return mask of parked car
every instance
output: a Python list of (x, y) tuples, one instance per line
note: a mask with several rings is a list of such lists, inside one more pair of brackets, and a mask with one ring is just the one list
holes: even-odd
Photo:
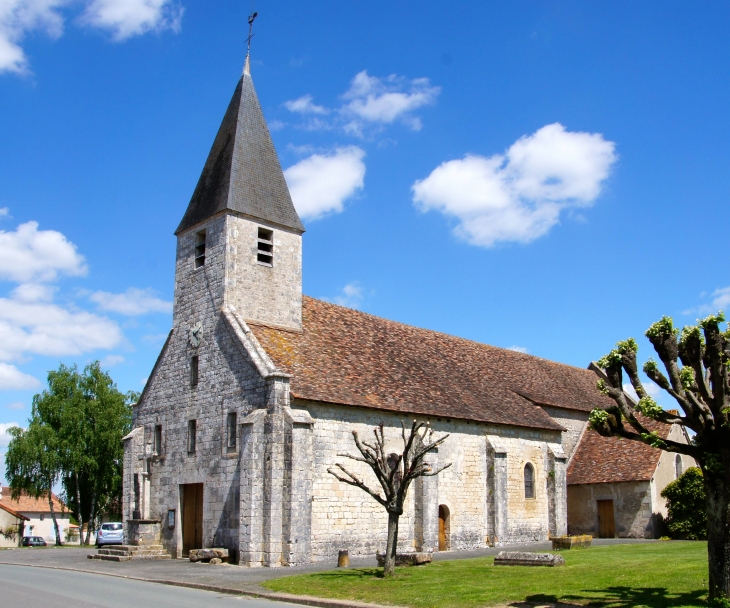
[(119, 522), (111, 522), (107, 523), (103, 523), (101, 527), (97, 532), (96, 546), (100, 547), (104, 545), (123, 544), (124, 540), (123, 535), (123, 524)]
[(42, 537), (36, 536), (25, 536), (22, 540), (22, 546), (32, 547), (37, 546), (47, 546), (46, 541)]

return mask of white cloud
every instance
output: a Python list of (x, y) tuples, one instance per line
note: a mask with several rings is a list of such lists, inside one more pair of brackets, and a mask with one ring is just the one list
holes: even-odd
[(302, 218), (313, 220), (329, 213), (341, 213), (345, 201), (363, 188), (366, 168), (363, 160), (365, 153), (360, 147), (350, 146), (336, 149), (328, 154), (313, 154), (287, 169), (284, 173), (296, 210)]
[(614, 143), (604, 139), (602, 135), (567, 131), (559, 122), (541, 128), (532, 135), (522, 137), (504, 153), (488, 157), (467, 154), (463, 159), (444, 162), (426, 178), (415, 182), (412, 188), (414, 203), (423, 211), (436, 210), (457, 219), (456, 235), (472, 244), (489, 248), (500, 242), (528, 243), (545, 234), (558, 222), (562, 211), (571, 208), (590, 206), (601, 192), (602, 185), (617, 158)]
[(530, 351), (525, 347), (520, 346), (516, 345), (514, 345), (507, 348), (510, 350), (524, 354), (526, 354)]
[(716, 289), (712, 294), (712, 301), (708, 304), (704, 304), (700, 306), (683, 311), (683, 314), (692, 314), (694, 313), (703, 315), (714, 314), (721, 310), (723, 311), (730, 312), (730, 286)]
[(126, 360), (122, 355), (108, 355), (100, 360), (100, 364), (102, 368), (108, 368), (113, 367), (122, 363)]
[[(341, 126), (348, 134), (363, 138), (365, 128), (369, 125), (379, 127), (399, 121), (403, 123), (413, 130), (420, 130), (422, 126), (421, 120), (414, 115), (415, 111), (434, 102), (440, 92), (440, 87), (432, 86), (427, 78), (408, 79), (394, 74), (383, 78), (368, 75), (367, 71), (363, 70), (352, 79), (349, 89), (341, 96), (343, 101), (339, 108), (329, 108), (313, 103), (313, 97), (309, 94), (283, 104), (291, 112), (308, 115), (308, 119), (302, 126), (308, 130), (323, 130)], [(323, 115), (334, 114), (334, 119), (324, 119)]]
[(87, 7), (81, 18), (83, 23), (111, 31), (114, 40), (120, 41), (152, 31), (161, 31), (169, 28), (175, 32), (179, 31), (184, 10), (175, 0), (92, 0)]
[(284, 102), (284, 106), (291, 112), (305, 114), (327, 114), (331, 111), (323, 106), (317, 105), (312, 102), (313, 98), (311, 95), (306, 95), (294, 100)]
[(21, 410), (25, 408), (25, 404), (21, 402), (14, 402), (12, 403), (11, 403), (6, 406), (8, 409), (15, 410)]
[(8, 447), (9, 443), (12, 438), (8, 432), (8, 429), (15, 427), (19, 427), (20, 425), (14, 422), (9, 423), (0, 423), (0, 449), (5, 449)]
[(74, 355), (99, 349), (112, 349), (121, 342), (123, 338), (121, 330), (117, 324), (111, 320), (83, 310), (67, 309), (44, 299), (33, 300), (28, 297), (32, 291), (20, 286), (11, 293), (11, 298), (0, 298), (0, 335), (4, 336), (0, 344), (0, 360), (7, 361), (16, 359), (27, 353), (54, 356)]
[(330, 300), (336, 304), (350, 308), (357, 309), (361, 304), (363, 297), (363, 292), (362, 288), (356, 280), (344, 286), (340, 294)]
[(10, 217), (9, 216), (9, 208), (7, 207), (3, 207), (5, 208), (0, 208), (0, 218)]
[(26, 35), (34, 31), (41, 31), (53, 38), (59, 37), (63, 30), (63, 19), (59, 11), (62, 6), (69, 4), (70, 0), (0, 0), (0, 72), (26, 73), (28, 69), (28, 60), (20, 44)]
[(102, 291), (95, 292), (90, 295), (89, 299), (97, 304), (103, 310), (117, 313), (128, 316), (138, 316), (154, 312), (161, 313), (172, 313), (172, 302), (165, 301), (156, 296), (156, 292), (151, 289), (128, 288), (126, 292), (119, 294), (114, 294)]
[(52, 38), (59, 38), (63, 32), (65, 15), (62, 9), (81, 6), (83, 11), (80, 18), (82, 24), (111, 31), (113, 39), (119, 41), (151, 31), (171, 30), (179, 32), (183, 9), (176, 0), (0, 0), (0, 73), (7, 72), (23, 74), (28, 72), (28, 60), (21, 45), (24, 38), (32, 32), (40, 31)]
[(47, 281), (55, 279), (60, 274), (79, 276), (86, 274), (87, 268), (84, 257), (77, 253), (76, 246), (59, 232), (51, 230), (38, 230), (38, 222), (31, 221), (20, 225), (15, 231), (0, 231), (0, 279), (4, 279), (19, 282)]
[(350, 88), (343, 96), (347, 102), (342, 109), (343, 114), (353, 117), (345, 129), (354, 134), (362, 134), (363, 123), (373, 123), (390, 124), (397, 120), (401, 120), (414, 130), (420, 130), (422, 126), (420, 119), (412, 115), (413, 111), (434, 102), (440, 91), (440, 87), (432, 86), (428, 78), (421, 78), (410, 80), (394, 75), (381, 79), (370, 75), (364, 70), (356, 75), (351, 82)]
[(42, 384), (34, 377), (24, 373), (19, 370), (14, 366), (6, 363), (0, 363), (0, 390), (18, 390), (33, 389), (38, 387)]

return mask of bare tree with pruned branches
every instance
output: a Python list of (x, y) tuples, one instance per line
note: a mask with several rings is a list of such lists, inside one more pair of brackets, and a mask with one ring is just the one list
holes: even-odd
[[(662, 363), (667, 375), (661, 371), (658, 363), (650, 358), (643, 366), (644, 373), (674, 399), (681, 408), (681, 414), (674, 410), (665, 410), (648, 394), (639, 377), (637, 361), (638, 344), (632, 338), (619, 342), (611, 352), (598, 361), (598, 366), (605, 371), (606, 377), (598, 381), (598, 389), (613, 399), (615, 406), (594, 410), (590, 416), (591, 426), (603, 436), (616, 436), (645, 443), (660, 449), (693, 457), (701, 467), (706, 493), (710, 604), (725, 607), (730, 603), (730, 327), (722, 331), (719, 325), (726, 320), (721, 311), (681, 330), (674, 327), (672, 319), (666, 316), (651, 326), (645, 333)], [(644, 425), (637, 413), (667, 424), (679, 424), (693, 433), (689, 444), (664, 439)], [(623, 387), (624, 371), (640, 399), (635, 405), (627, 399)]]
[(370, 465), (383, 490), (383, 496), (379, 490), (370, 488), (366, 483), (339, 463), (335, 465), (337, 471), (331, 468), (327, 471), (342, 482), (359, 488), (371, 496), (386, 509), (388, 516), (388, 531), (384, 570), (384, 575), (388, 577), (394, 575), (397, 545), (399, 517), (403, 514), (403, 507), (411, 481), (419, 477), (435, 476), (451, 465), (450, 463), (435, 470), (424, 459), (425, 455), (434, 450), (448, 438), (448, 434), (433, 442), (433, 432), (428, 423), (414, 421), (407, 437), (404, 422), (400, 422), (402, 429), (403, 450), (401, 454), (387, 451), (384, 433), (384, 422), (374, 429), (375, 443), (369, 443), (360, 440), (356, 431), (352, 432), (356, 446), (362, 456), (341, 453), (337, 455)]

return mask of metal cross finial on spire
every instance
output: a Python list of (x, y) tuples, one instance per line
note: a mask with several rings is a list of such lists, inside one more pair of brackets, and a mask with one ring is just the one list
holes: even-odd
[(247, 40), (247, 56), (250, 56), (251, 40), (255, 34), (252, 33), (252, 29), (254, 21), (259, 14), (256, 12), (252, 12), (248, 18), (249, 30), (249, 34)]

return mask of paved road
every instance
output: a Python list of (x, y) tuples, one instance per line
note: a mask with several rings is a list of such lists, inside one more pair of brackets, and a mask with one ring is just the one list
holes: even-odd
[(31, 608), (89, 608), (93, 607), (120, 608), (152, 606), (159, 608), (205, 608), (209, 606), (224, 608), (302, 608), (298, 605), (260, 599), (232, 596), (210, 592), (87, 573), (54, 570), (16, 566), (0, 565), (0, 605), (9, 607), (20, 606)]

